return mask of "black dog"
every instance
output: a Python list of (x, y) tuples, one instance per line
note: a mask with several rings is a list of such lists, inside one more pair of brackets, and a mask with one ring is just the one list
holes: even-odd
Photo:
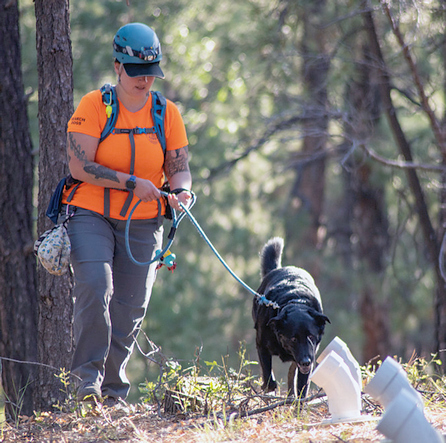
[(258, 297), (254, 297), (252, 313), (256, 331), (256, 344), (263, 377), (263, 391), (270, 392), (276, 390), (277, 386), (272, 370), (272, 356), (277, 354), (283, 362), (292, 361), (288, 374), (288, 395), (294, 395), (302, 398), (306, 396), (308, 385), (308, 379), (314, 363), (316, 353), (324, 331), (326, 322), (330, 322), (327, 316), (322, 313), (322, 306), (319, 292), (312, 277), (307, 271), (293, 266), (281, 267), (281, 261), (283, 246), (283, 239), (276, 237), (268, 241), (261, 253), (261, 270), (262, 282), (257, 292), (277, 304), (279, 308), (275, 308), (259, 303)]

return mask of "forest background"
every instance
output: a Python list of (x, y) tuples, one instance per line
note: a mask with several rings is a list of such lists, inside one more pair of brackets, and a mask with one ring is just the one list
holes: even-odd
[[(70, 7), (71, 42), (73, 61), (73, 107), (77, 105), (83, 94), (107, 82), (115, 83), (111, 42), (118, 27), (136, 20), (154, 27), (162, 43), (164, 80), (156, 80), (154, 87), (180, 106), (190, 141), (190, 162), (197, 202), (192, 212), (222, 257), (242, 280), (255, 290), (259, 284), (259, 251), (271, 236), (282, 236), (285, 240), (284, 263), (303, 267), (312, 273), (323, 297), (324, 311), (331, 318), (321, 348), (337, 335), (346, 342), (360, 364), (394, 354), (407, 361), (415, 353), (423, 357), (442, 350), (445, 334), (443, 261), (445, 150), (444, 135), (446, 81), (445, 6), (442, 1), (354, 1), (178, 0), (157, 2), (108, 0), (76, 0)], [(257, 359), (251, 310), (252, 296), (227, 272), (187, 218), (180, 225), (173, 248), (179, 266), (173, 273), (160, 269), (143, 328), (150, 340), (162, 348), (163, 354), (187, 367), (192, 361), (236, 362), (240, 345), (247, 349), (250, 360)], [(30, 0), (19, 1), (23, 83), (27, 100), (35, 166), (34, 220), (45, 211), (51, 193), (41, 194), (37, 169), (43, 141), (39, 137), (39, 109), (35, 4)], [(136, 350), (128, 367), (133, 386), (131, 400), (138, 401), (138, 384), (158, 374), (158, 369)], [(141, 333), (140, 346), (146, 353), (152, 348)]]

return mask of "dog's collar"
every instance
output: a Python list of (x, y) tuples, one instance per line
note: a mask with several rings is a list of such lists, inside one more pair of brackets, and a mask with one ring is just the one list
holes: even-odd
[(274, 302), (274, 305), (272, 305), (273, 309), (281, 310), (293, 304), (302, 305), (310, 307), (312, 306), (309, 304), (310, 300), (304, 299), (294, 299), (296, 300), (291, 300), (287, 302), (282, 306), (280, 306), (276, 303), (278, 302)]
[(303, 305), (307, 306), (311, 306), (309, 304), (309, 300), (305, 299), (296, 299), (288, 302), (279, 309), (282, 309), (293, 304)]

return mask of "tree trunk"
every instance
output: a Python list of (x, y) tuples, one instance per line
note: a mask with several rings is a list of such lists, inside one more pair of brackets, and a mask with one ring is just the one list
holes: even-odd
[[(446, 362), (446, 289), (446, 283), (444, 278), (441, 273), (439, 268), (437, 274), (438, 287), (436, 291), (435, 302), (435, 313), (436, 349), (439, 353), (442, 361)], [(442, 174), (441, 180), (440, 197), (440, 208), (442, 208), (439, 216), (440, 236), (443, 237), (442, 244), (446, 241), (446, 174)], [(445, 73), (446, 63), (446, 43), (443, 38), (441, 49), (441, 53), (443, 66), (443, 101), (446, 96), (446, 77)], [(443, 136), (446, 134), (446, 109), (445, 107), (440, 125)], [(446, 167), (446, 153), (443, 148), (442, 157), (442, 164)], [(444, 250), (439, 252), (444, 254)], [(446, 273), (445, 268), (442, 273)]]
[[(39, 130), (40, 140), (39, 165), (38, 230), (40, 234), (52, 224), (44, 215), (52, 193), (60, 179), (67, 173), (66, 149), (66, 133), (67, 123), (73, 111), (72, 53), (71, 49), (68, 0), (35, 0), (36, 22), (37, 56), (39, 91)], [(38, 347), (39, 361), (56, 368), (70, 369), (72, 351), (72, 305), (71, 292), (72, 280), (69, 274), (60, 277), (52, 276), (39, 265), (38, 278), (38, 286), (40, 297), (40, 307)], [(61, 371), (41, 366), (39, 375), (38, 395), (35, 402), (41, 410), (50, 409), (56, 402), (64, 400), (63, 386), (55, 376)]]
[[(0, 169), (0, 328), (0, 356), (16, 360), (37, 362), (37, 306), (35, 258), (32, 251), (33, 242), (32, 215), (33, 163), (31, 142), (21, 70), (21, 58), (18, 5), (15, 1), (0, 0)], [(32, 413), (33, 407), (32, 403), (36, 366), (4, 360), (2, 364), (2, 381), (11, 414)]]
[[(287, 217), (286, 228), (286, 234), (288, 249), (292, 251), (293, 257), (300, 257), (303, 243), (317, 247), (320, 242), (319, 238), (324, 201), (325, 185), (325, 155), (326, 139), (328, 120), (326, 112), (327, 106), (327, 77), (330, 64), (330, 58), (326, 52), (324, 32), (318, 25), (317, 21), (322, 19), (325, 1), (320, 1), (307, 5), (302, 14), (302, 18), (304, 31), (302, 40), (303, 76), (306, 94), (308, 98), (305, 110), (306, 118), (303, 125), (303, 141), (302, 150), (311, 160), (303, 162), (297, 162), (296, 171), (296, 178), (291, 193), (290, 213)], [(313, 274), (317, 274), (318, 265), (314, 264), (310, 270)], [(300, 224), (303, 229), (297, 229)], [(299, 224), (299, 219), (303, 221)]]
[[(363, 361), (368, 361), (378, 356), (385, 357), (391, 351), (389, 307), (389, 300), (382, 299), (381, 292), (382, 273), (385, 269), (384, 258), (389, 243), (388, 226), (384, 186), (380, 186), (377, 180), (373, 180), (373, 164), (364, 160), (362, 154), (359, 162), (355, 161), (356, 150), (351, 150), (351, 145), (359, 147), (373, 137), (373, 130), (378, 121), (380, 113), (380, 103), (378, 81), (368, 46), (359, 40), (359, 61), (356, 65), (354, 78), (349, 79), (346, 92), (347, 108), (349, 112), (348, 120), (343, 124), (347, 140), (345, 149), (351, 154), (344, 159), (345, 207), (345, 215), (342, 220), (350, 227), (348, 231), (357, 236), (357, 241), (354, 254), (362, 269), (366, 270), (361, 281), (360, 298), (360, 311), (364, 334), (364, 343), (362, 353)], [(364, 278), (370, 274), (371, 278)]]
[[(421, 228), (423, 233), (426, 250), (430, 260), (434, 267), (436, 278), (436, 289), (434, 302), (436, 339), (435, 347), (442, 360), (446, 361), (445, 353), (446, 345), (446, 284), (440, 269), (440, 246), (439, 237), (432, 224), (422, 187), (415, 169), (406, 169), (409, 187), (415, 200), (415, 205)], [(368, 10), (364, 15), (364, 22), (369, 38), (370, 45), (376, 64), (379, 68), (381, 97), (389, 124), (394, 136), (397, 145), (406, 162), (413, 162), (411, 148), (399, 123), (396, 110), (392, 102), (390, 80), (377, 35), (372, 13)], [(443, 164), (446, 164), (446, 159), (443, 159)]]

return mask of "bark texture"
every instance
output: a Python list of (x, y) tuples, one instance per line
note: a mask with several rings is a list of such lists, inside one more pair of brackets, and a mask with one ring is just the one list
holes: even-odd
[[(42, 232), (52, 225), (44, 215), (52, 193), (60, 179), (67, 174), (66, 147), (66, 133), (67, 123), (73, 111), (72, 55), (71, 50), (69, 14), (69, 0), (35, 0), (37, 55), (39, 92), (39, 136), (40, 140), (39, 159), (39, 202), (38, 231)], [(71, 292), (72, 280), (69, 274), (60, 277), (50, 275), (39, 265), (38, 277), (39, 303), (40, 312), (38, 330), (38, 347), (39, 361), (55, 368), (70, 368), (72, 352), (72, 305)], [(63, 386), (57, 376), (61, 370), (39, 366), (39, 383), (37, 387), (36, 406), (41, 410), (47, 410), (64, 399)]]
[[(0, 92), (0, 294), (0, 356), (22, 362), (37, 362), (37, 307), (35, 258), (32, 252), (33, 238), (32, 214), (33, 164), (32, 149), (21, 70), (21, 59), (18, 4), (14, 1), (0, 0)], [(35, 387), (35, 372), (36, 366), (28, 363), (17, 363), (4, 359), (1, 363), (2, 370), (2, 380), (10, 412), (30, 414), (32, 410), (32, 400)]]

